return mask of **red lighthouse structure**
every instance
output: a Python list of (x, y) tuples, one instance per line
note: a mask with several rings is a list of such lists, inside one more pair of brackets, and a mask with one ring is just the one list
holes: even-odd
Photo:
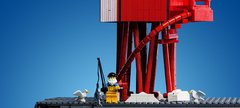
[[(113, 23), (117, 23), (117, 57), (116, 70), (117, 78), (119, 85), (124, 88), (120, 92), (121, 100), (126, 100), (130, 93), (130, 84), (131, 68), (131, 64), (134, 59), (136, 62), (136, 93), (144, 92), (149, 93), (155, 93), (154, 90), (157, 62), (158, 45), (162, 45), (163, 49), (164, 66), (165, 70), (166, 94), (176, 89), (176, 44), (178, 41), (178, 35), (177, 30), (181, 28), (181, 24), (192, 22), (213, 21), (213, 12), (210, 6), (210, 0), (101, 0), (101, 22)], [(151, 24), (151, 31), (147, 33), (147, 23)], [(132, 47), (134, 43), (134, 48)]]

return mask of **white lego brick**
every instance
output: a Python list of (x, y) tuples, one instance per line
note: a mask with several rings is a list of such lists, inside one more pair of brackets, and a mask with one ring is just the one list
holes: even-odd
[(147, 94), (143, 92), (142, 92), (138, 94), (131, 94), (131, 96), (125, 101), (128, 102), (159, 102), (154, 96), (153, 94)]
[(169, 102), (174, 101), (190, 101), (190, 94), (186, 91), (182, 91), (179, 89), (177, 89), (169, 93), (168, 94), (168, 100)]
[(100, 15), (101, 13), (100, 21), (103, 22), (116, 22), (117, 20), (117, 0), (103, 0), (99, 1), (101, 2), (101, 10)]

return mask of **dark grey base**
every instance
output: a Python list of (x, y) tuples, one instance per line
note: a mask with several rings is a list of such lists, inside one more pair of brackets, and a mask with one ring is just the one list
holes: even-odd
[[(102, 103), (103, 105), (103, 107), (116, 108), (129, 107), (127, 108), (136, 107), (144, 108), (159, 107), (172, 107), (170, 108), (179, 107), (189, 107), (193, 108), (204, 107), (238, 107), (240, 108), (240, 98), (206, 98), (206, 100), (199, 103), (189, 102), (170, 102), (162, 101), (155, 103), (132, 103), (120, 102), (117, 104), (110, 104)], [(77, 101), (76, 102), (76, 98), (60, 97), (59, 98), (55, 98), (45, 99), (44, 101), (40, 101), (36, 103), (35, 108), (98, 108), (97, 102), (93, 99), (95, 98), (86, 98), (86, 102), (84, 103)]]

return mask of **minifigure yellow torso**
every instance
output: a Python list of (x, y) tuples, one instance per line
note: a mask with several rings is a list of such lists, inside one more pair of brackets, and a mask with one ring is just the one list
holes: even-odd
[(118, 85), (116, 86), (108, 86), (108, 91), (106, 92), (114, 92), (114, 93), (118, 91), (120, 88)]
[(106, 93), (106, 102), (109, 103), (117, 103), (118, 101), (118, 91), (120, 88), (118, 85), (116, 86), (108, 86), (108, 91)]

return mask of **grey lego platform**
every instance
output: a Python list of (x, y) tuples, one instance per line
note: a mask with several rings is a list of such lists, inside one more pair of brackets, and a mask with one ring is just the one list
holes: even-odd
[[(189, 102), (171, 102), (163, 101), (152, 103), (151, 102), (147, 103), (132, 103), (120, 102), (117, 104), (110, 104), (102, 103), (103, 105), (103, 107), (116, 108), (129, 107), (127, 108), (136, 107), (148, 108), (155, 107), (173, 107), (171, 108), (178, 107), (189, 107), (193, 108), (202, 107), (238, 107), (240, 108), (240, 98), (229, 98), (223, 97), (225, 98), (207, 98), (203, 101), (199, 103)], [(36, 103), (35, 108), (96, 108), (100, 106), (97, 106), (97, 102), (92, 98), (91, 97), (87, 98), (85, 103), (80, 102), (75, 100), (77, 98), (69, 97), (60, 97), (56, 98), (52, 98), (43, 100)]]

